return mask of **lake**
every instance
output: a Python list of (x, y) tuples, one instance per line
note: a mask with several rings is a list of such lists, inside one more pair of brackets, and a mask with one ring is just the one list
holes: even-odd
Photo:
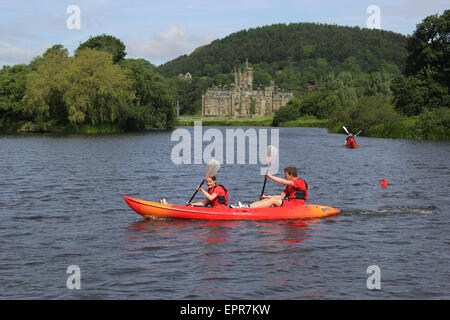
[[(345, 135), (331, 134), (320, 128), (279, 128), (280, 177), (285, 166), (296, 166), (310, 187), (308, 203), (326, 205), (342, 210), (340, 214), (323, 219), (280, 221), (239, 221), (145, 220), (130, 209), (123, 199), (122, 194), (157, 202), (163, 196), (169, 203), (184, 204), (204, 177), (205, 164), (177, 165), (171, 161), (171, 152), (176, 143), (171, 140), (171, 131), (104, 135), (0, 135), (0, 249), (0, 299), (272, 299), (276, 300), (319, 299), (450, 299), (450, 238), (449, 226), (450, 142), (400, 140), (357, 137), (360, 148), (348, 149), (343, 146)], [(230, 203), (256, 201), (265, 179), (260, 175), (261, 164), (235, 164), (223, 163), (216, 178), (229, 189)], [(68, 290), (68, 266), (79, 267), (81, 289)], [(369, 289), (367, 283), (372, 274), (370, 266), (378, 267), (380, 289)], [(267, 181), (266, 194), (279, 194), (284, 188), (272, 181)], [(389, 181), (387, 188), (380, 185), (381, 178)], [(203, 201), (199, 193), (195, 201)], [(194, 127), (184, 127), (192, 133)]]

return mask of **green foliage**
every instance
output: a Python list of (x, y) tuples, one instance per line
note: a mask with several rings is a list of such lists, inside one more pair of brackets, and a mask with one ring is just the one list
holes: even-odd
[(348, 129), (354, 133), (361, 130), (363, 135), (369, 134), (371, 129), (381, 124), (390, 124), (395, 123), (401, 120), (401, 116), (397, 113), (391, 104), (374, 96), (363, 96), (356, 102), (354, 106), (345, 109), (335, 114), (330, 120), (329, 127), (334, 131), (340, 132), (342, 130), (342, 126), (345, 125)]
[(426, 139), (442, 140), (446, 140), (450, 139), (450, 108), (440, 108), (435, 110), (430, 111), (426, 110), (419, 118), (416, 124), (415, 130), (420, 137)]
[(373, 137), (386, 138), (390, 138), (411, 139), (418, 138), (415, 128), (417, 119), (414, 117), (410, 118), (403, 118), (399, 121), (395, 122), (379, 124), (372, 127), (367, 134)]
[(406, 59), (405, 75), (409, 76), (418, 76), (422, 78), (431, 78), (438, 83), (446, 87), (450, 87), (450, 44), (449, 40), (450, 28), (450, 10), (445, 10), (441, 16), (433, 15), (426, 17), (417, 27), (412, 36), (408, 37), (407, 44), (408, 55)]
[(275, 114), (272, 122), (272, 126), (279, 126), (281, 123), (293, 120), (295, 120), (300, 116), (299, 107), (299, 100), (291, 100), (284, 106), (279, 109)]
[(395, 109), (400, 112), (407, 116), (410, 116), (420, 114), (423, 110), (425, 106), (424, 95), (423, 91), (424, 87), (424, 82), (416, 77), (406, 77), (402, 75), (393, 80), (391, 88), (394, 95), (394, 99)]
[(29, 120), (25, 112), (22, 100), (25, 94), (26, 86), (26, 80), (31, 71), (29, 67), (25, 65), (16, 65), (14, 66), (4, 66), (0, 71), (0, 131), (6, 130), (15, 122), (23, 120)]
[(408, 54), (406, 58), (406, 63), (404, 75), (397, 78), (392, 83), (391, 88), (394, 95), (394, 103), (397, 110), (408, 116), (418, 115), (427, 110), (434, 110), (444, 107), (449, 109), (450, 105), (449, 89), (450, 83), (449, 75), (450, 73), (450, 45), (449, 41), (450, 25), (450, 10), (446, 10), (441, 16), (433, 15), (426, 18), (418, 25), (413, 35), (408, 38), (407, 43)]
[(63, 102), (66, 108), (69, 122), (74, 125), (87, 124), (95, 125), (105, 123), (118, 123), (127, 117), (127, 113), (135, 97), (135, 93), (132, 89), (132, 82), (127, 72), (118, 65), (113, 65), (111, 53), (89, 49), (85, 49), (78, 52), (77, 56), (66, 70), (65, 75), (68, 85), (65, 89), (63, 97)]
[(27, 84), (27, 92), (24, 98), (24, 102), (28, 111), (32, 114), (38, 124), (46, 123), (51, 120), (62, 125), (66, 124), (79, 125), (87, 124), (96, 125), (104, 123), (119, 123), (126, 115), (129, 106), (134, 98), (134, 93), (131, 88), (131, 81), (124, 70), (119, 65), (113, 65), (110, 53), (89, 49), (78, 51), (78, 57), (72, 58), (53, 52), (46, 53), (38, 66), (37, 71), (30, 75)]
[(448, 88), (441, 85), (430, 78), (425, 79), (423, 80), (418, 77), (412, 76), (406, 77), (402, 75), (393, 80), (391, 87), (394, 97), (394, 102), (396, 110), (407, 116), (419, 115), (421, 113), (425, 110), (432, 110), (443, 107), (450, 107), (449, 100)]
[(176, 124), (176, 114), (174, 97), (175, 93), (173, 89), (172, 84), (156, 71), (155, 66), (143, 59), (127, 59), (121, 62), (121, 66), (131, 71), (130, 75), (133, 80), (133, 88), (136, 93), (136, 97), (135, 106), (132, 110), (131, 115), (127, 122), (127, 128), (132, 129), (159, 128), (173, 128)]
[(254, 28), (237, 32), (194, 51), (190, 56), (184, 55), (159, 67), (160, 71), (167, 76), (176, 76), (181, 72), (189, 71), (197, 76), (211, 76), (213, 72), (228, 73), (233, 71), (236, 65), (242, 63), (247, 57), (254, 65), (264, 63), (272, 67), (270, 74), (274, 75), (275, 70), (281, 70), (287, 67), (293, 67), (302, 70), (309, 65), (314, 64), (318, 73), (330, 72), (325, 68), (339, 65), (349, 57), (354, 56), (362, 71), (367, 72), (378, 71), (380, 65), (378, 62), (381, 58), (391, 62), (402, 68), (404, 62), (406, 37), (392, 32), (331, 25), (308, 23), (292, 23), (288, 24), (277, 24), (269, 26)]
[(253, 115), (256, 113), (256, 99), (252, 99), (250, 109), (250, 114)]
[(26, 93), (23, 99), (26, 112), (32, 115), (36, 122), (43, 123), (53, 119), (59, 122), (64, 122), (67, 118), (67, 110), (64, 104), (63, 97), (65, 91), (68, 85), (67, 81), (66, 72), (71, 63), (71, 59), (57, 52), (50, 52), (38, 62), (37, 70), (31, 73), (27, 80), (26, 89)]
[(108, 52), (112, 55), (114, 64), (120, 61), (126, 56), (125, 47), (121, 40), (109, 35), (104, 34), (99, 36), (91, 37), (77, 48), (75, 52), (75, 56), (77, 56), (79, 52), (85, 49), (89, 48)]
[(404, 64), (406, 37), (392, 32), (309, 23), (294, 23), (289, 25), (281, 24), (240, 31), (196, 50), (189, 56), (185, 55), (159, 66), (158, 70), (167, 77), (175, 77), (180, 73), (192, 72), (194, 79), (188, 86), (177, 80), (179, 88), (177, 98), (180, 102), (180, 114), (193, 114), (201, 111), (201, 92), (210, 88), (212, 84), (229, 86), (234, 80), (234, 69), (248, 58), (254, 73), (254, 89), (266, 87), (272, 79), (284, 91), (292, 91), (296, 97), (307, 93), (308, 84), (318, 83), (320, 88), (328, 75), (333, 72), (341, 105), (349, 106), (363, 94), (372, 72), (380, 72), (379, 79), (373, 78), (371, 94), (375, 93), (389, 97), (389, 86), (384, 81), (398, 75)]
[(61, 45), (59, 44), (57, 44), (46, 50), (47, 51), (43, 54), (43, 58), (45, 58), (50, 55), (59, 55), (62, 57), (68, 57), (69, 55), (68, 50)]

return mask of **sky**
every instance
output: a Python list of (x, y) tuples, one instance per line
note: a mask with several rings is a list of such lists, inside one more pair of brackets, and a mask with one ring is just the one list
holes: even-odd
[[(157, 66), (185, 54), (190, 54), (198, 47), (241, 30), (279, 23), (315, 22), (348, 26), (371, 27), (377, 20), (381, 29), (408, 35), (413, 33), (417, 25), (426, 17), (433, 14), (441, 14), (450, 7), (450, 2), (446, 0), (315, 0), (308, 1), (298, 0), (194, 0), (187, 1), (175, 0), (135, 0), (121, 1), (99, 0), (8, 0), (0, 0), (0, 66), (28, 63), (35, 57), (43, 54), (46, 49), (59, 43), (69, 50), (70, 55), (83, 42), (93, 36), (108, 34), (120, 39), (126, 46), (127, 58), (144, 58)], [(379, 15), (368, 8), (374, 5), (379, 8)]]

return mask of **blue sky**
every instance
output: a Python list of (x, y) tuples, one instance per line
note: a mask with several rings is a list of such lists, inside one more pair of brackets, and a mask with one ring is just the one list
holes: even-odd
[[(365, 27), (370, 14), (365, 13), (369, 5), (376, 5), (380, 8), (381, 28), (407, 35), (412, 34), (418, 24), (427, 16), (433, 14), (442, 14), (444, 10), (450, 8), (448, 0), (398, 0), (394, 1), (380, 0), (343, 0), (339, 1), (323, 0), (238, 0), (193, 0), (189, 1), (173, 0), (162, 1), (146, 0), (115, 1), (101, 0), (50, 0), (46, 1), (34, 0), (21, 0), (11, 1), (0, 0), (0, 65), (27, 63), (34, 57), (41, 54), (49, 47), (55, 44), (62, 44), (72, 54), (79, 44), (90, 37), (105, 33), (121, 39), (126, 44), (127, 58), (144, 58), (157, 65), (175, 58), (183, 54), (189, 54), (199, 46), (207, 44), (215, 39), (224, 37), (239, 30), (278, 23), (312, 22)], [(81, 14), (80, 18), (81, 26), (79, 30), (68, 30), (66, 22), (72, 14), (66, 12), (70, 5), (79, 6)]]

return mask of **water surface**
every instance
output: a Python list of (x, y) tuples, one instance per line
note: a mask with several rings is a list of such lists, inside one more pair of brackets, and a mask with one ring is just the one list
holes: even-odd
[[(173, 165), (170, 156), (173, 145), (170, 131), (133, 134), (95, 136), (71, 135), (32, 135), (0, 136), (0, 299), (446, 299), (450, 298), (449, 251), (449, 220), (450, 142), (440, 142), (382, 139), (359, 137), (360, 148), (350, 150), (343, 147), (345, 135), (331, 134), (320, 128), (280, 128), (280, 168), (293, 165), (299, 168), (301, 177), (308, 181), (310, 188), (309, 203), (333, 206), (342, 210), (339, 215), (318, 220), (217, 222), (182, 220), (144, 220), (130, 209), (123, 200), (122, 193), (152, 201), (164, 197), (171, 203), (185, 203), (204, 176), (204, 165)], [(259, 165), (233, 165), (224, 163), (217, 175), (219, 182), (228, 187), (231, 202), (256, 200), (263, 183)], [(369, 290), (366, 285), (367, 267), (377, 264), (381, 271), (381, 290)], [(66, 268), (75, 264), (81, 269), (81, 290), (68, 290)], [(283, 188), (269, 180), (265, 193), (278, 194)], [(379, 186), (382, 178), (389, 180), (389, 187)]]

